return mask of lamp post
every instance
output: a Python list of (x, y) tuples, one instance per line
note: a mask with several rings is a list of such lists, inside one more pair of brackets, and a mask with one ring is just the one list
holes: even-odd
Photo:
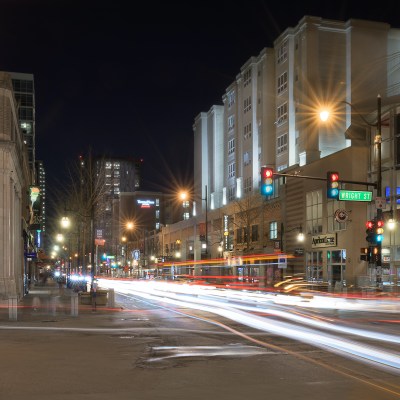
[(128, 221), (125, 225), (126, 231), (126, 245), (125, 252), (126, 264), (128, 267), (129, 269), (129, 244), (131, 233), (130, 233), (134, 228), (134, 224), (132, 221)]
[[(381, 112), (382, 108), (381, 103), (381, 97), (378, 93), (377, 100), (377, 120), (376, 124), (371, 123), (366, 120), (361, 113), (357, 111), (352, 103), (345, 101), (341, 102), (350, 106), (363, 121), (366, 125), (377, 128), (374, 139), (374, 143), (376, 150), (377, 177), (376, 181), (377, 195), (377, 200), (382, 197), (382, 164), (381, 145), (382, 141), (381, 128)], [(382, 289), (382, 242), (378, 240), (376, 244), (376, 248), (377, 250), (375, 262), (376, 282), (376, 289)], [(376, 202), (376, 220), (381, 221), (383, 217), (382, 207), (381, 209)], [(320, 117), (322, 121), (326, 121), (329, 117), (329, 112), (325, 110), (320, 113)]]
[(206, 184), (205, 187), (205, 198), (201, 199), (205, 201), (205, 257), (207, 260), (208, 256), (208, 189)]
[(71, 233), (68, 231), (70, 227), (71, 223), (69, 218), (67, 217), (62, 217), (61, 222), (61, 227), (67, 231), (68, 239), (68, 246), (69, 254), (68, 258), (67, 277), (67, 286), (68, 288), (70, 284), (71, 266), (71, 250), (72, 252), (71, 245)]

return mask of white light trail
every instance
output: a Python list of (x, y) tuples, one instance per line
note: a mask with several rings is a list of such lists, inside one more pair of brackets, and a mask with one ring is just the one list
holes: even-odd
[[(260, 307), (261, 303), (252, 292), (248, 297), (243, 293), (238, 303), (232, 302), (226, 303), (230, 296), (226, 291), (222, 292), (225, 301), (221, 301), (221, 291), (208, 289), (198, 286), (190, 286), (153, 282), (140, 282), (110, 281), (106, 280), (99, 283), (103, 286), (113, 287), (116, 291), (141, 297), (154, 301), (167, 303), (180, 307), (190, 308), (216, 314), (250, 327), (277, 335), (283, 336), (344, 355), (352, 356), (362, 360), (367, 360), (382, 366), (387, 366), (400, 371), (400, 355), (396, 353), (348, 340), (309, 328), (306, 328), (286, 322), (272, 320), (263, 316), (255, 315), (247, 311), (263, 312), (298, 323), (305, 324), (314, 328), (355, 335), (398, 344), (399, 341), (397, 337), (372, 331), (350, 328), (305, 317), (282, 311), (272, 309), (268, 307)], [(250, 302), (258, 301), (258, 306), (242, 304), (246, 299)], [(235, 300), (239, 300), (237, 294), (235, 294)], [(272, 300), (267, 298), (266, 304)]]

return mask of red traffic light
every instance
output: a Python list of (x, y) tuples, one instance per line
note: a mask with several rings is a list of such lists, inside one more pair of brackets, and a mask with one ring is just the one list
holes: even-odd
[(269, 178), (271, 178), (273, 175), (273, 169), (267, 168), (262, 168), (262, 174), (264, 179)]
[(374, 225), (374, 222), (372, 221), (367, 221), (366, 224), (367, 229), (373, 229)]
[(384, 226), (384, 222), (383, 220), (379, 220), (376, 222), (377, 228), (382, 228)]
[(339, 176), (338, 173), (330, 173), (330, 181), (332, 182), (336, 182), (339, 180)]

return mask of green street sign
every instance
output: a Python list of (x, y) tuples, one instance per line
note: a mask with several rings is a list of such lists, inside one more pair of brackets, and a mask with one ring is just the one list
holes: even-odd
[(361, 191), (343, 190), (339, 190), (339, 201), (353, 201), (368, 202), (372, 201), (372, 192), (370, 191)]

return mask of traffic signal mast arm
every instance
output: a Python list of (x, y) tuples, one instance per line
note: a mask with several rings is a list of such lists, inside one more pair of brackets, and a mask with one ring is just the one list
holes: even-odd
[[(273, 175), (276, 176), (281, 176), (297, 178), (311, 179), (316, 180), (327, 181), (327, 178), (322, 178), (318, 177), (308, 176), (293, 174), (278, 173), (274, 172)], [(339, 182), (342, 183), (346, 183), (362, 185), (369, 186), (377, 187), (377, 183), (368, 182), (354, 181), (340, 179)]]

